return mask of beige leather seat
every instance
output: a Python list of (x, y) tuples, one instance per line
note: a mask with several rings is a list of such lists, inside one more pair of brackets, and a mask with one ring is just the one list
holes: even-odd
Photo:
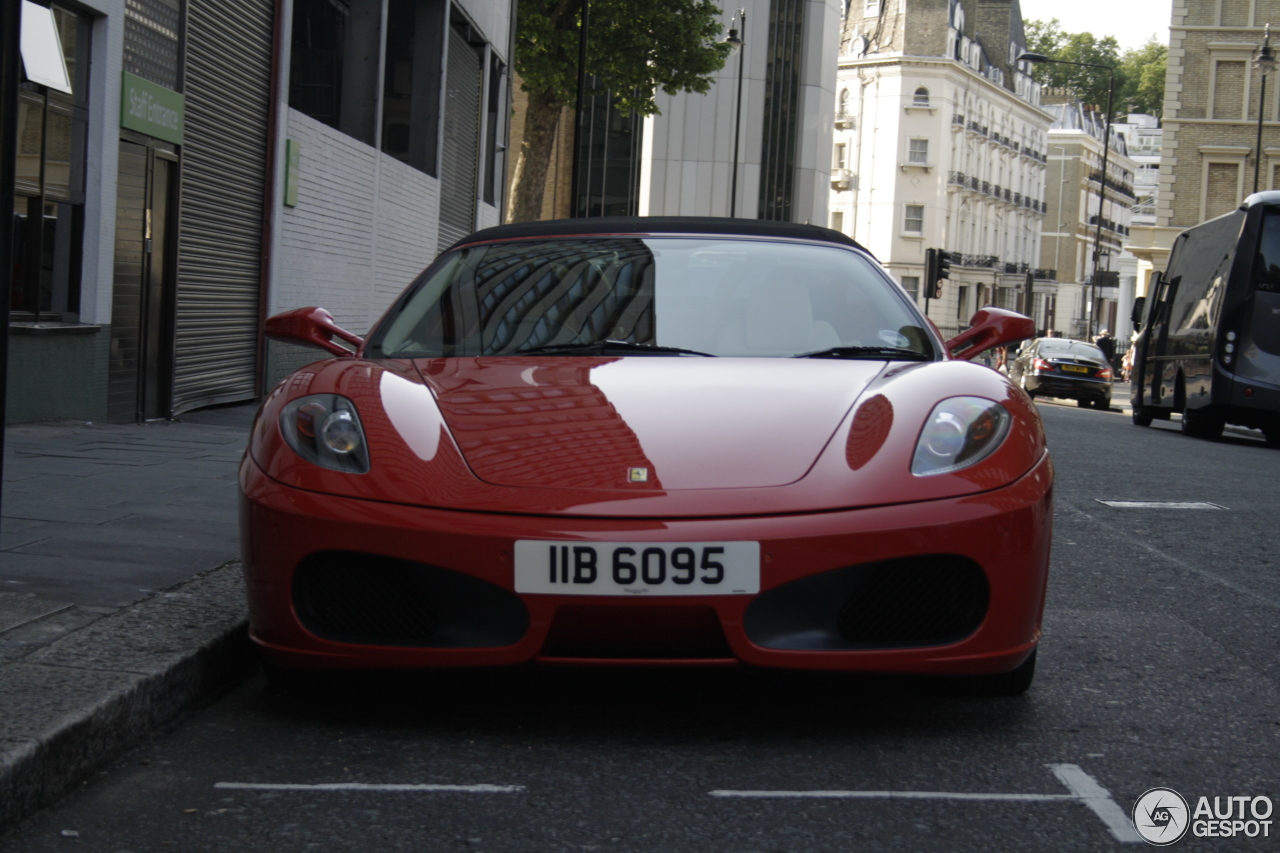
[(808, 290), (804, 285), (788, 281), (768, 280), (758, 282), (751, 286), (744, 314), (741, 318), (728, 324), (720, 336), (717, 349), (720, 355), (767, 356), (783, 356), (816, 351), (840, 345), (841, 341), (832, 326), (825, 321), (815, 320)]

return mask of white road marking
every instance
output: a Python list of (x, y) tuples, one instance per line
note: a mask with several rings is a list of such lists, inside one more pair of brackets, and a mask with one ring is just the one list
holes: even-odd
[(816, 790), (806, 791), (781, 791), (717, 790), (709, 792), (710, 796), (728, 798), (802, 798), (825, 799), (904, 799), (1037, 802), (1054, 801), (1078, 801), (1079, 797), (1069, 794), (1021, 794), (903, 791)]
[(476, 793), (516, 793), (525, 790), (524, 785), (499, 785), (485, 784), (463, 785), (439, 784), (381, 784), (359, 783), (330, 783), (308, 784), (219, 782), (213, 787), (220, 789), (289, 791), (362, 791), (385, 792), (453, 792)]
[[(1176, 558), (1145, 542), (1127, 539), (1126, 541), (1160, 558), (1201, 576), (1207, 580), (1246, 596), (1270, 608), (1279, 608), (1280, 604), (1275, 600), (1200, 567)], [(1096, 525), (1100, 524), (1099, 518), (1077, 507), (1069, 506), (1065, 509), (1081, 516)]]
[(1077, 765), (1069, 764), (1052, 764), (1048, 766), (1059, 780), (1107, 825), (1115, 838), (1122, 843), (1143, 843), (1143, 839), (1139, 836), (1130, 819), (1113, 800), (1109, 792)]
[(982, 801), (995, 802), (1081, 802), (1101, 819), (1116, 839), (1124, 843), (1141, 843), (1142, 840), (1133, 827), (1130, 820), (1100, 784), (1075, 764), (1052, 764), (1048, 766), (1071, 793), (1067, 794), (1028, 794), (898, 791), (816, 790), (807, 791), (765, 790), (716, 790), (708, 792), (710, 796), (722, 798), (795, 798), (818, 799)]
[(1130, 509), (1163, 509), (1186, 510), (1227, 510), (1227, 507), (1210, 502), (1196, 501), (1161, 501), (1139, 500), (1111, 500), (1095, 499), (1100, 503), (1113, 508)]

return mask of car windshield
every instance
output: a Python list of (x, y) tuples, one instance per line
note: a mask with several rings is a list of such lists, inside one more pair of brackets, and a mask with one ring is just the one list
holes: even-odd
[(1039, 354), (1044, 355), (1064, 355), (1088, 357), (1106, 361), (1105, 357), (1099, 348), (1086, 342), (1063, 339), (1043, 339), (1039, 347)]
[(829, 358), (932, 359), (935, 351), (922, 319), (902, 293), (872, 261), (851, 249), (776, 240), (693, 237), (603, 237), (501, 242), (459, 249), (442, 260), (412, 286), (371, 336), (366, 351), (370, 357), (437, 357), (534, 354), (627, 354), (681, 356), (820, 356)]

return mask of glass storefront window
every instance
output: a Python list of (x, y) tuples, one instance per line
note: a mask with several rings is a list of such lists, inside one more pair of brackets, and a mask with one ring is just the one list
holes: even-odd
[(13, 283), (9, 298), (13, 321), (78, 321), (83, 224), (85, 143), (88, 119), (89, 17), (54, 6), (54, 20), (62, 43), (73, 92), (65, 93), (28, 81), (20, 84), (16, 173), (17, 177), (12, 224), (14, 239)]

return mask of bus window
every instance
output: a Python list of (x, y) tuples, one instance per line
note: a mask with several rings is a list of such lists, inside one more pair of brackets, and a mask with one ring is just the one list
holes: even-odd
[(1280, 291), (1280, 211), (1268, 211), (1263, 219), (1254, 282), (1257, 289), (1269, 291)]

